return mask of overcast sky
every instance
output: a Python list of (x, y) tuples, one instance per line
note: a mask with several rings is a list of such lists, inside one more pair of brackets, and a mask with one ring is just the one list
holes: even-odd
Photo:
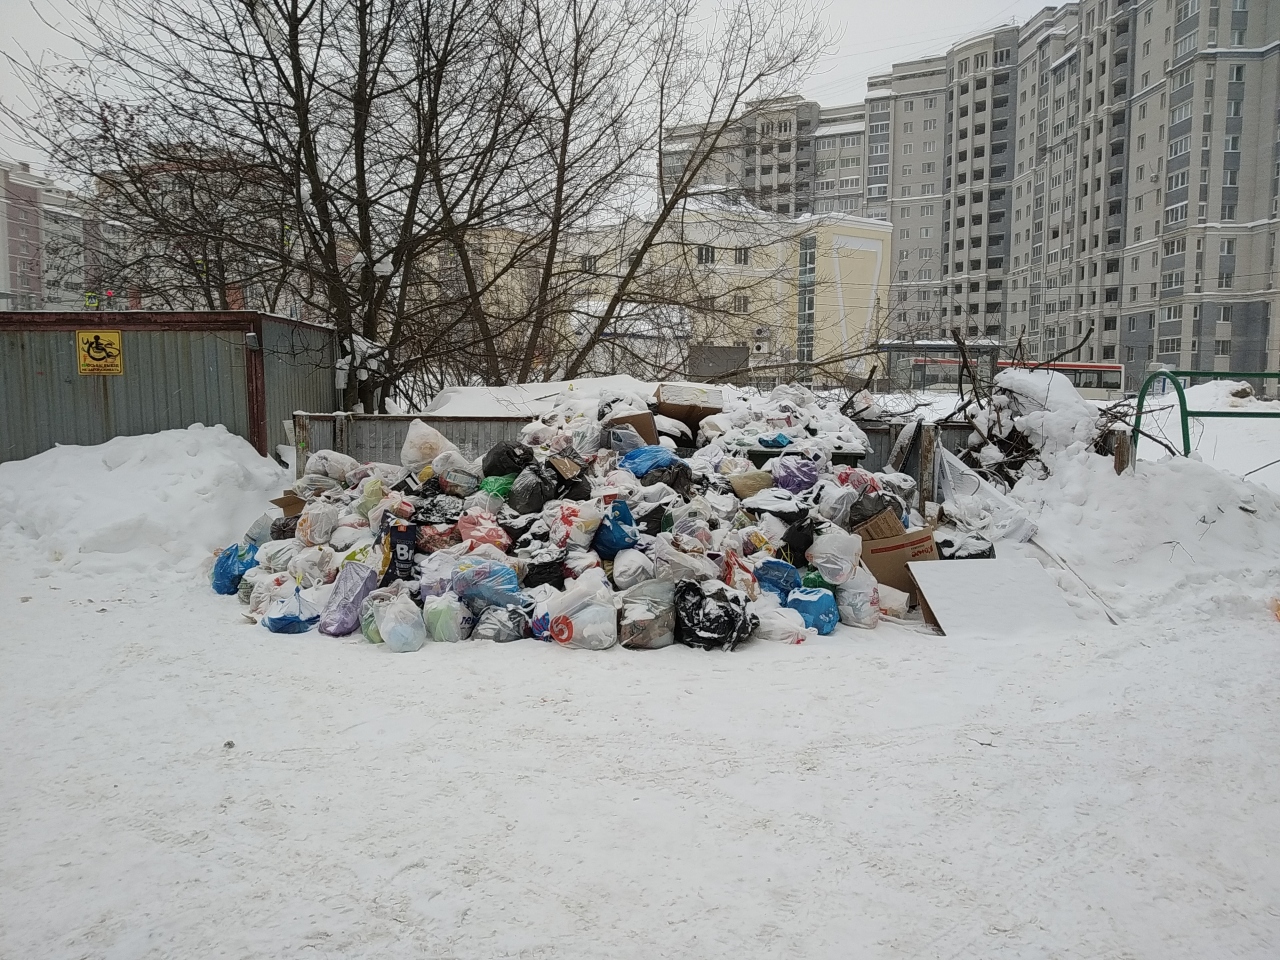
[[(826, 106), (859, 101), (864, 95), (867, 76), (884, 70), (894, 62), (928, 56), (942, 51), (952, 42), (1002, 23), (1024, 22), (1047, 4), (1030, 0), (908, 0), (831, 0), (828, 9), (833, 49), (801, 92)], [(38, 58), (46, 51), (68, 54), (74, 51), (43, 19), (56, 24), (64, 21), (65, 0), (0, 0), (0, 10), (6, 30), (0, 36), (0, 53), (20, 59), (32, 56)], [(0, 155), (31, 161), (38, 166), (42, 158), (19, 145), (8, 132), (0, 128)], [(0, 98), (7, 103), (20, 99), (21, 90), (6, 60), (0, 63)]]

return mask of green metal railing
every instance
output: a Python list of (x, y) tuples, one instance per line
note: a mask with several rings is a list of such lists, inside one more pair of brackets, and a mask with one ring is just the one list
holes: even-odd
[(1256, 373), (1201, 371), (1162, 370), (1150, 373), (1144, 381), (1137, 398), (1137, 406), (1132, 434), (1132, 458), (1136, 462), (1144, 402), (1150, 388), (1155, 381), (1163, 377), (1171, 382), (1175, 389), (1179, 405), (1184, 457), (1191, 453), (1189, 426), (1189, 417), (1212, 418), (1280, 418), (1280, 411), (1188, 410), (1184, 390), (1178, 378), (1183, 377), (1196, 377), (1212, 379), (1269, 379), (1280, 380), (1280, 372)]

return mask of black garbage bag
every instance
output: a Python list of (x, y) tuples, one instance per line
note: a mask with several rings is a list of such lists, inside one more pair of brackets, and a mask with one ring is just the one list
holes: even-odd
[(655, 536), (663, 530), (663, 522), (668, 513), (667, 504), (660, 503), (646, 503), (632, 507), (633, 518), (635, 523), (642, 533)]
[(959, 559), (994, 559), (996, 556), (994, 544), (982, 536), (951, 531), (946, 532), (936, 532), (934, 537), (940, 558), (944, 560)]
[(523, 577), (522, 586), (526, 588), (530, 588), (544, 584), (549, 584), (557, 589), (563, 589), (565, 585), (565, 571), (564, 567), (565, 551), (560, 551), (557, 555), (543, 559), (538, 559), (527, 564)]
[(901, 501), (884, 491), (866, 491), (850, 505), (846, 523), (849, 530), (878, 515), (888, 509), (900, 506)]
[(748, 637), (759, 624), (758, 616), (747, 611), (745, 595), (730, 588), (720, 581), (709, 580), (701, 583), (691, 580), (680, 580), (675, 587), (675, 601), (677, 617), (677, 642), (690, 646), (706, 649), (722, 648), (731, 650)]
[(540, 514), (534, 513), (519, 515), (505, 509), (503, 513), (498, 519), (498, 524), (511, 538), (513, 543), (522, 539), (540, 518)]
[(410, 518), (414, 523), (425, 525), (450, 524), (456, 523), (463, 512), (464, 506), (462, 499), (444, 494), (439, 494), (428, 497), (413, 498), (415, 509)]
[(676, 460), (665, 466), (653, 468), (640, 480), (643, 486), (651, 486), (658, 483), (663, 483), (669, 486), (686, 499), (692, 499), (696, 494), (693, 488), (694, 475), (689, 465), (684, 460)]
[(286, 540), (295, 538), (299, 517), (300, 516), (296, 515), (291, 517), (284, 517), (273, 520), (270, 531), (271, 540)]
[(545, 463), (534, 463), (522, 469), (514, 482), (507, 499), (508, 505), (518, 514), (539, 513), (547, 501), (555, 498), (561, 478), (557, 472)]
[(569, 481), (563, 481), (557, 487), (553, 499), (583, 501), (592, 499), (592, 489), (588, 478), (584, 473)]
[(519, 473), (534, 462), (534, 455), (532, 449), (522, 443), (511, 441), (501, 441), (486, 454), (481, 462), (484, 477), (505, 476)]
[(818, 532), (816, 521), (809, 515), (791, 524), (783, 536), (781, 545), (776, 554), (778, 558), (798, 568), (802, 568), (808, 565), (806, 555)]

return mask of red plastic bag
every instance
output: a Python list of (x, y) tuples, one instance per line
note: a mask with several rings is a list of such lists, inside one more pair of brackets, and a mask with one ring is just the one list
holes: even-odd
[(501, 528), (492, 514), (478, 511), (467, 513), (460, 517), (457, 526), (457, 532), (461, 539), (490, 544), (505, 552), (510, 548), (512, 542), (510, 536)]

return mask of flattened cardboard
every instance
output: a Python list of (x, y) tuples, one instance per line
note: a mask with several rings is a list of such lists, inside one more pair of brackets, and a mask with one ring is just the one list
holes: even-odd
[(641, 414), (634, 414), (614, 417), (605, 421), (605, 428), (626, 424), (631, 425), (648, 445), (657, 445), (659, 441), (653, 413), (646, 412)]
[(878, 540), (863, 540), (862, 560), (877, 580), (909, 594), (914, 603), (918, 595), (917, 587), (907, 568), (908, 562), (938, 560), (932, 527), (909, 531), (901, 536)]
[(270, 503), (280, 508), (283, 512), (283, 516), (287, 518), (300, 515), (306, 504), (305, 500), (290, 491), (285, 491), (280, 498), (270, 499)]
[(916, 587), (925, 621), (937, 627), (946, 636), (998, 636), (1029, 634), (1039, 636), (1069, 634), (1080, 627), (1081, 623), (1052, 578), (1038, 562), (1029, 558), (954, 560), (936, 564), (909, 563), (908, 573)]
[(570, 459), (562, 457), (551, 457), (548, 461), (560, 476), (566, 481), (570, 481), (578, 477), (582, 470), (582, 465)]

